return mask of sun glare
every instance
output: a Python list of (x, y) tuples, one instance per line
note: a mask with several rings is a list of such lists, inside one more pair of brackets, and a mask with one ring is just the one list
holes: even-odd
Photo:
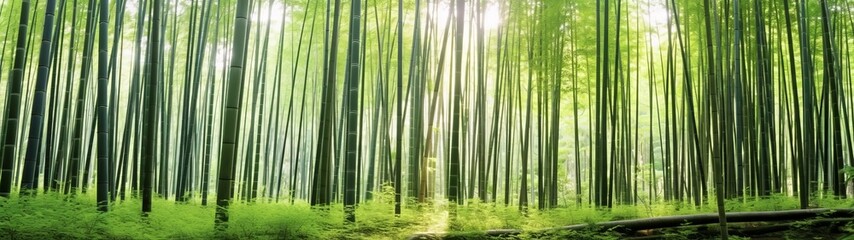
[(494, 3), (490, 3), (486, 8), (484, 15), (484, 27), (487, 29), (494, 29), (501, 25), (502, 19), (501, 13), (500, 9), (498, 5)]
[[(485, 29), (490, 30), (498, 28), (502, 23), (501, 9), (497, 3), (488, 3), (484, 10), (484, 21), (483, 25)], [(453, 18), (453, 16), (449, 15), (450, 7), (448, 3), (444, 2), (438, 3), (430, 3), (428, 7), (428, 14), (432, 13), (432, 9), (436, 9), (436, 14), (433, 16), (431, 16), (436, 23), (440, 25), (444, 25), (449, 19)], [(468, 10), (466, 14), (472, 14)], [(467, 16), (467, 22), (469, 19)]]
[(663, 2), (655, 0), (650, 0), (646, 9), (645, 8), (646, 13), (645, 20), (651, 31), (650, 38), (652, 47), (658, 47), (662, 42), (662, 36), (666, 36), (669, 18), (669, 14)]
[(667, 9), (663, 6), (661, 2), (651, 2), (647, 10), (647, 21), (650, 26), (655, 29), (666, 29), (668, 21), (669, 15)]

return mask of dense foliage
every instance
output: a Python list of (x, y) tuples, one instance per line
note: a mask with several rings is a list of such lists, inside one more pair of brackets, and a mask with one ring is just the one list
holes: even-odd
[[(403, 237), (415, 231), (465, 231), (491, 228), (542, 229), (572, 223), (698, 211), (718, 213), (719, 237), (727, 238), (726, 212), (749, 210), (755, 204), (782, 209), (813, 208), (853, 197), (854, 140), (852, 61), (854, 54), (854, 0), (594, 0), (392, 0), (0, 0), (0, 104), (3, 108), (0, 135), (0, 195), (7, 220), (1, 230), (26, 238), (94, 235), (121, 238), (120, 228), (136, 229), (139, 238), (199, 237), (268, 238)], [(87, 226), (56, 226), (56, 232), (38, 233), (30, 218), (47, 214)], [(187, 228), (172, 229), (172, 213), (186, 213)]]

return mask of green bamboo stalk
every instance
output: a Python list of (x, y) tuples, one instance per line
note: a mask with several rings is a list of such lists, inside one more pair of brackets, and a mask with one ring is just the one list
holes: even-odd
[(44, 127), (44, 121), (46, 104), (45, 99), (47, 94), (48, 76), (51, 66), (51, 59), (52, 55), (51, 48), (52, 43), (53, 25), (55, 20), (56, 0), (48, 0), (45, 10), (44, 24), (38, 62), (35, 92), (32, 104), (28, 142), (24, 161), (24, 165), (21, 186), (21, 195), (25, 195), (27, 191), (34, 191), (37, 187), (38, 168), (37, 165), (39, 152), (41, 145), (41, 138)]
[(16, 145), (18, 130), (18, 124), (21, 114), (21, 102), (24, 68), (26, 49), (25, 37), (27, 36), (30, 0), (21, 0), (21, 11), (19, 24), (12, 70), (10, 74), (10, 78), (7, 89), (8, 93), (4, 113), (3, 145), (2, 156), (0, 166), (0, 197), (4, 197), (8, 198), (12, 189), (13, 181), (12, 177), (14, 164), (16, 153)]
[(217, 189), (217, 206), (216, 221), (218, 229), (223, 230), (227, 228), (228, 216), (228, 207), (232, 197), (235, 171), (234, 165), (237, 152), (237, 143), (238, 127), (240, 124), (240, 114), (242, 94), (244, 83), (244, 73), (243, 62), (245, 61), (246, 39), (248, 35), (248, 25), (249, 21), (248, 14), (249, 5), (248, 1), (242, 0), (237, 2), (237, 7), (234, 25), (234, 39), (232, 43), (232, 48), (233, 52), (231, 60), (229, 78), (226, 84), (227, 94), (225, 100), (225, 110), (223, 114), (224, 121), (223, 126), (223, 135), (220, 152), (219, 177)]

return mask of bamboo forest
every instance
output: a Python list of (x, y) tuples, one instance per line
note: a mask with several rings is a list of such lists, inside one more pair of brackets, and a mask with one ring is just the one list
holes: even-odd
[(0, 119), (0, 239), (751, 239), (854, 239), (854, 108), (854, 34), (854, 0), (0, 0)]

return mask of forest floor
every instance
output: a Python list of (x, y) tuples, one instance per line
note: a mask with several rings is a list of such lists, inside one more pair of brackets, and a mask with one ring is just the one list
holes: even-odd
[[(457, 217), (452, 221), (446, 205), (441, 201), (428, 205), (406, 208), (398, 218), (393, 215), (393, 204), (386, 197), (362, 204), (356, 211), (357, 223), (344, 224), (343, 207), (339, 204), (322, 210), (314, 209), (299, 200), (293, 205), (281, 201), (277, 203), (260, 199), (253, 203), (232, 204), (228, 229), (222, 232), (214, 231), (214, 206), (200, 206), (198, 200), (177, 204), (171, 200), (155, 199), (152, 213), (145, 219), (139, 216), (140, 202), (134, 199), (119, 201), (111, 206), (110, 212), (104, 214), (96, 212), (94, 194), (83, 194), (74, 198), (48, 193), (33, 197), (0, 199), (0, 238), (5, 239), (407, 239), (418, 235), (449, 239), (526, 239), (530, 238), (573, 239), (618, 239), (625, 238), (648, 239), (652, 238), (683, 239), (714, 238), (717, 234), (715, 226), (679, 227), (635, 232), (628, 234), (605, 229), (566, 232), (542, 231), (547, 229), (575, 224), (588, 224), (619, 220), (704, 213), (714, 213), (715, 206), (700, 206), (669, 204), (648, 204), (633, 206), (616, 206), (608, 211), (585, 207), (568, 206), (544, 211), (529, 209), (527, 216), (521, 214), (516, 206), (505, 207), (501, 204), (471, 202), (457, 208)], [(758, 235), (742, 235), (734, 234), (735, 238), (749, 236), (755, 239), (854, 239), (854, 225), (849, 222), (817, 225), (806, 222), (793, 222), (787, 230)], [(769, 211), (797, 209), (797, 199), (780, 196), (776, 197), (727, 202), (727, 211)], [(835, 208), (854, 208), (854, 201), (831, 199), (816, 200), (816, 207)], [(516, 229), (520, 233), (504, 236), (488, 235), (487, 230)], [(741, 224), (745, 229), (774, 224), (766, 223)]]
[(427, 228), (426, 232), (447, 232), (449, 227), (448, 220), (448, 211), (446, 210), (442, 210), (444, 211), (441, 211), (437, 214), (432, 215), (433, 223)]

